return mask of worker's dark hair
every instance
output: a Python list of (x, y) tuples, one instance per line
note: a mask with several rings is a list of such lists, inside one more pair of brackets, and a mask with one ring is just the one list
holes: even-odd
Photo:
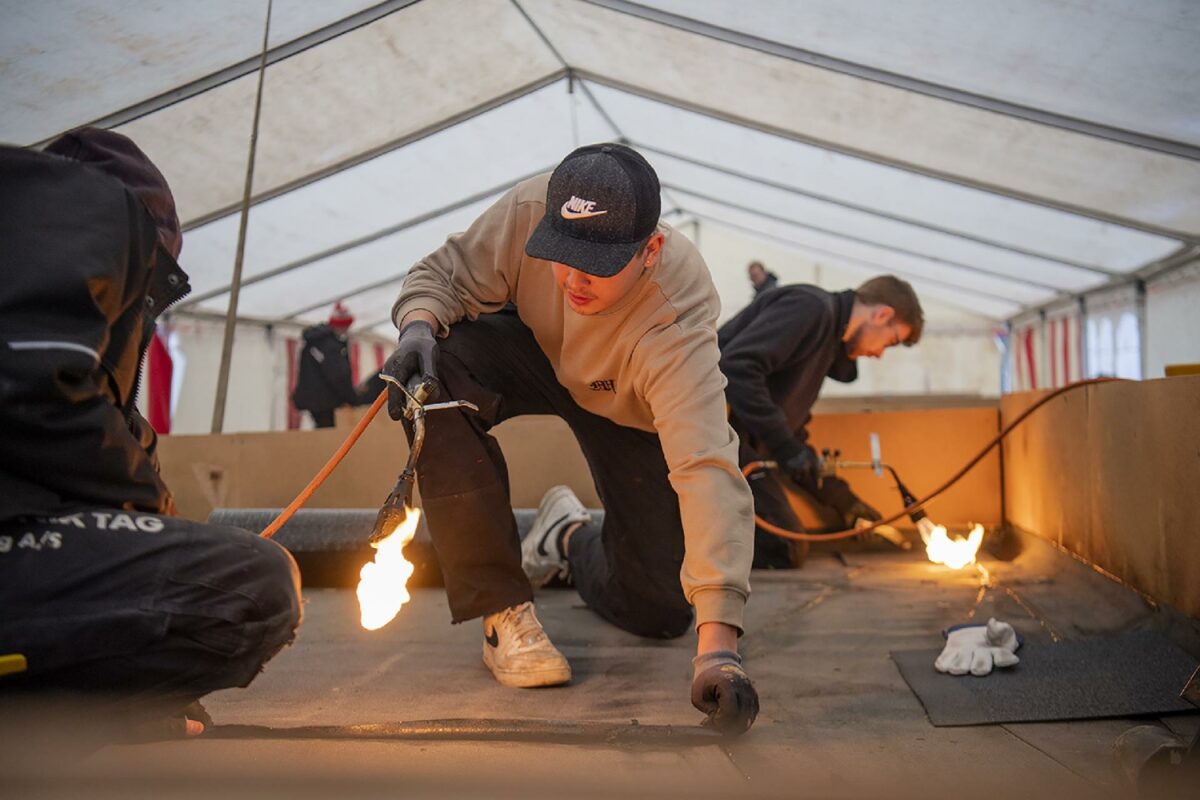
[(868, 280), (856, 289), (856, 299), (866, 305), (886, 305), (894, 310), (896, 319), (908, 325), (912, 329), (904, 344), (911, 347), (918, 342), (922, 334), (924, 318), (920, 302), (913, 288), (908, 282), (891, 275), (883, 275)]

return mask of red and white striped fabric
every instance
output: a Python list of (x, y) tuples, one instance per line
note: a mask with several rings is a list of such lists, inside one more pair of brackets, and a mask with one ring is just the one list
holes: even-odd
[(1080, 314), (1074, 309), (1051, 314), (1046, 317), (1027, 321), (1013, 326), (1009, 341), (1009, 366), (1011, 378), (1011, 391), (1023, 391), (1061, 387), (1084, 377), (1083, 362), (1083, 333)]
[(173, 360), (167, 344), (168, 331), (159, 325), (155, 331), (147, 351), (146, 376), (146, 389), (147, 419), (154, 430), (159, 434), (169, 434), (171, 429), (172, 406)]

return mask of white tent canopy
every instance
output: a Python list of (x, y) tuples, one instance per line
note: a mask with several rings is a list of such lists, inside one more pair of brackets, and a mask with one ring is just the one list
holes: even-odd
[[(387, 330), (389, 309), (407, 268), (519, 179), (549, 169), (575, 145), (621, 139), (641, 150), (660, 172), (668, 220), (708, 220), (838, 263), (908, 276), (921, 291), (993, 319), (1004, 319), (1196, 257), (1200, 242), (1200, 5), (1190, 0), (1099, 0), (1089, 3), (965, 0), (754, 0), (429, 0), (374, 3), (357, 0), (273, 0), (239, 316), (269, 320), (317, 321), (335, 299), (351, 298), (362, 330)], [(32, 146), (80, 124), (104, 124), (129, 135), (158, 163), (174, 189), (187, 232), (182, 262), (196, 289), (180, 310), (220, 313), (227, 308), (268, 1), (61, 0), (52, 4), (3, 0), (0, 57), (0, 140)]]

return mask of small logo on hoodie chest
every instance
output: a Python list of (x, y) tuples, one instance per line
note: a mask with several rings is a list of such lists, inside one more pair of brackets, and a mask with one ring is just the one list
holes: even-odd
[(595, 391), (616, 393), (615, 379), (602, 379), (600, 380), (595, 380), (588, 385), (591, 390)]

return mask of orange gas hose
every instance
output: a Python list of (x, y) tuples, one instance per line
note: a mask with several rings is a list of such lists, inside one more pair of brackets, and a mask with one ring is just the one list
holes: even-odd
[[(1079, 381), (1057, 389), (1039, 400), (1002, 429), (999, 434), (962, 468), (935, 490), (919, 501), (886, 518), (865, 527), (821, 534), (792, 531), (765, 521), (756, 513), (754, 517), (756, 524), (767, 532), (779, 537), (796, 541), (832, 541), (845, 539), (867, 533), (883, 525), (887, 525), (922, 508), (953, 485), (975, 466), (1013, 430), (1034, 412), (1051, 400), (1067, 392), (1084, 386), (1126, 380), (1117, 378), (1093, 378)], [(768, 461), (756, 461), (747, 464), (742, 471), (747, 478), (753, 471), (770, 468)]]
[(387, 392), (386, 387), (379, 395), (338, 449), (308, 484), (296, 497), (260, 534), (263, 538), (269, 538), (275, 535), (278, 531), (310, 497), (340, 463), (387, 401)]

